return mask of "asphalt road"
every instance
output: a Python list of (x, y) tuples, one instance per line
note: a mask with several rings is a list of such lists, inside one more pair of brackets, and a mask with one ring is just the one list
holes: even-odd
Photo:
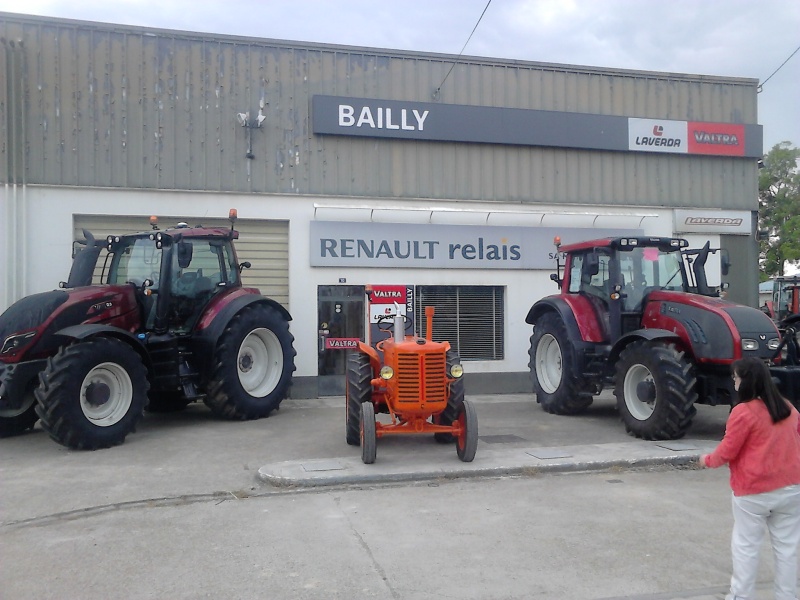
[[(120, 447), (92, 452), (72, 452), (52, 442), (42, 430), (0, 441), (0, 589), (1, 599), (216, 598), (443, 598), (585, 600), (651, 600), (723, 598), (729, 576), (730, 495), (726, 470), (695, 470), (687, 463), (630, 468), (597, 464), (587, 471), (525, 469), (512, 476), (487, 471), (417, 481), (274, 487), (257, 475), (264, 466), (285, 461), (358, 460), (360, 451), (344, 442), (344, 399), (286, 400), (277, 414), (256, 422), (217, 421), (201, 404), (172, 415), (146, 415), (138, 429)], [(585, 415), (570, 418), (545, 414), (528, 395), (471, 397), (478, 410), (480, 438), (476, 460), (487, 464), (505, 452), (539, 448), (623, 448), (634, 440), (625, 434), (609, 396), (596, 401)], [(408, 460), (423, 464), (459, 464), (454, 448), (423, 437), (379, 439), (377, 469)], [(698, 417), (684, 441), (689, 448), (712, 446), (723, 436), (727, 407), (699, 407)], [(760, 598), (767, 598), (771, 558), (764, 552)]]

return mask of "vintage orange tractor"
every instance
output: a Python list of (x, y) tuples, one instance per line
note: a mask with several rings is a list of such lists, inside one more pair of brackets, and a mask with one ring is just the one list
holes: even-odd
[[(433, 307), (426, 307), (426, 337), (422, 338), (405, 334), (405, 318), (396, 304), (395, 314), (382, 318), (394, 326), (392, 335), (380, 341), (373, 347), (363, 342), (348, 357), (346, 388), (346, 439), (348, 444), (361, 446), (363, 463), (368, 464), (375, 463), (377, 439), (387, 435), (421, 434), (432, 433), (437, 441), (449, 442), (455, 439), (458, 457), (465, 462), (471, 462), (475, 455), (478, 439), (477, 413), (471, 403), (464, 399), (463, 370), (457, 353), (451, 349), (448, 342), (436, 342), (432, 340)], [(390, 415), (391, 423), (376, 421), (376, 412)]]

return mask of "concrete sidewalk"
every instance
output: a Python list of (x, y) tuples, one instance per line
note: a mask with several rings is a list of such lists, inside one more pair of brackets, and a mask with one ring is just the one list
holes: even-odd
[[(466, 396), (475, 404), (479, 417), (479, 445), (474, 462), (464, 463), (458, 460), (453, 444), (436, 444), (427, 436), (389, 436), (378, 439), (376, 463), (368, 465), (362, 463), (359, 447), (344, 447), (341, 456), (270, 462), (260, 467), (257, 476), (261, 481), (276, 486), (301, 487), (352, 484), (365, 484), (512, 475), (641, 467), (670, 464), (684, 465), (713, 450), (719, 442), (728, 410), (723, 407), (699, 407), (697, 424), (684, 439), (672, 441), (644, 441), (626, 435), (622, 424), (615, 416), (613, 397), (606, 393), (587, 414), (600, 412), (602, 418), (593, 420), (591, 416), (568, 417), (534, 413), (548, 425), (533, 433), (531, 420), (516, 421), (508, 406), (517, 403), (529, 406), (533, 401), (530, 396)], [(575, 428), (583, 422), (600, 420), (595, 431), (582, 433)], [(345, 398), (335, 397), (316, 402), (344, 408)], [(531, 438), (546, 445), (534, 445)]]

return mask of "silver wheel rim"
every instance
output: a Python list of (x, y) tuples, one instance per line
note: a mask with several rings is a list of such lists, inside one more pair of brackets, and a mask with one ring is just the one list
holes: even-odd
[(270, 329), (260, 328), (252, 331), (247, 335), (240, 346), (237, 358), (237, 370), (240, 383), (247, 393), (255, 397), (264, 397), (273, 391), (279, 383), (283, 369), (283, 352), (280, 342), (277, 337)]
[(25, 394), (22, 405), (21, 407), (17, 408), (0, 409), (0, 418), (12, 418), (17, 417), (27, 412), (36, 401), (33, 391)]
[(536, 349), (535, 367), (537, 379), (543, 392), (550, 394), (554, 393), (558, 388), (562, 379), (562, 356), (560, 346), (558, 342), (554, 336), (550, 334), (544, 334), (540, 339)]
[(642, 365), (638, 364), (633, 366), (626, 372), (623, 384), (623, 393), (626, 406), (630, 414), (636, 419), (640, 421), (645, 421), (652, 415), (655, 409), (656, 401), (655, 399), (650, 403), (639, 400), (637, 388), (640, 383), (645, 381), (652, 382), (654, 381), (652, 374), (648, 368)]
[[(80, 397), (80, 403), (83, 414), (94, 424), (101, 427), (115, 426), (128, 412), (132, 403), (133, 393), (133, 386), (130, 376), (124, 368), (116, 363), (108, 362), (96, 366), (88, 373), (81, 384)], [(99, 387), (107, 391), (107, 398), (100, 402), (93, 398), (93, 390)]]

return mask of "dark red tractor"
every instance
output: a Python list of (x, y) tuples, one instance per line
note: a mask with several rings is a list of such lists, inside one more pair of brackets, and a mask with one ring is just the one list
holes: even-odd
[(265, 417), (278, 407), (291, 385), (295, 353), (289, 327), (290, 315), (280, 304), (241, 284), (241, 271), (251, 263), (238, 263), (234, 246), (236, 210), (231, 210), (231, 229), (186, 225), (160, 231), (155, 218), (151, 218), (152, 231), (97, 240), (86, 230), (84, 247), (76, 254), (68, 281), (60, 289), (27, 296), (9, 307), (0, 317), (0, 437), (30, 430), (40, 418), (42, 427), (57, 442), (75, 449), (95, 449), (118, 445), (133, 431), (145, 408), (154, 412), (179, 410), (200, 399), (219, 417), (244, 420)]
[[(604, 388), (613, 387), (619, 412), (628, 433), (649, 440), (679, 439), (688, 431), (698, 403), (713, 405), (733, 403), (735, 396), (729, 365), (738, 358), (751, 355), (772, 363), (772, 374), (781, 381), (783, 392), (796, 403), (800, 367), (779, 364), (786, 347), (774, 322), (760, 310), (727, 301), (706, 283), (705, 264), (712, 251), (707, 244), (700, 250), (689, 249), (685, 239), (653, 237), (626, 237), (595, 240), (561, 246), (558, 240), (559, 271), (551, 277), (559, 285), (560, 293), (535, 302), (525, 320), (534, 326), (529, 353), (531, 375), (537, 400), (548, 413), (573, 415), (584, 411)], [(726, 275), (728, 266), (723, 255), (722, 270)]]

